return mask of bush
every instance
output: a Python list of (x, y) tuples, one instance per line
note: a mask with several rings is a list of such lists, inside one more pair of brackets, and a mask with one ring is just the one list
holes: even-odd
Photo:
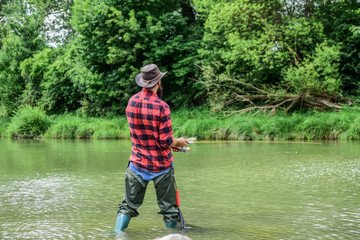
[(18, 109), (14, 116), (11, 119), (11, 121), (8, 127), (7, 132), (10, 137), (17, 137), (32, 138), (41, 136), (50, 126), (51, 124), (49, 117), (45, 113), (44, 111), (36, 107), (32, 107), (27, 105)]
[(285, 81), (293, 88), (294, 92), (299, 93), (308, 93), (323, 96), (331, 95), (335, 94), (340, 91), (341, 81), (339, 77), (339, 49), (333, 46), (329, 46), (325, 43), (317, 46), (315, 50), (315, 54), (309, 58), (305, 58), (300, 66), (293, 66), (285, 70)]

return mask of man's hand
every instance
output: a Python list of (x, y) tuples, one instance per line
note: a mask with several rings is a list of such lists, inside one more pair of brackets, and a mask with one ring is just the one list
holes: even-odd
[(171, 145), (170, 146), (170, 147), (173, 151), (178, 152), (180, 148), (188, 145), (189, 141), (187, 139), (181, 138), (177, 138), (179, 139), (175, 139)]

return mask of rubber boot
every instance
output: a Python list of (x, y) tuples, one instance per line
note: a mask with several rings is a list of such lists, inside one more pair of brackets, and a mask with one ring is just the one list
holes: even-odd
[(174, 229), (178, 226), (178, 222), (164, 222), (166, 227), (169, 228)]
[(115, 232), (120, 232), (126, 228), (127, 228), (131, 218), (128, 215), (124, 214), (118, 214), (116, 221), (115, 228)]

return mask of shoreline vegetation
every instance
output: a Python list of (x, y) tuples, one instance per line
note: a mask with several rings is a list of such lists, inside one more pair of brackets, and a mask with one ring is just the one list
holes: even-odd
[(0, 5), (0, 137), (21, 138), (76, 139), (129, 139), (129, 131), (124, 111), (130, 97), (141, 90), (134, 80), (144, 66), (151, 63), (157, 64), (160, 70), (167, 73), (163, 80), (164, 100), (172, 109), (174, 137), (184, 137), (208, 140), (262, 141), (295, 140), (360, 140), (360, 0), (319, 1), (315, 0), (281, 1), (250, 0), (222, 1), (207, 0), (175, 1), (171, 0), (141, 1), (89, 0), (43, 1), (17, 1), (3, 0)]
[[(200, 140), (236, 140), (253, 141), (300, 140), (360, 140), (360, 111), (356, 109), (344, 109), (338, 112), (324, 112), (292, 113), (293, 114), (278, 113), (273, 116), (265, 114), (256, 114), (250, 113), (230, 116), (232, 117), (222, 118), (223, 115), (215, 114), (203, 108), (196, 109), (184, 109), (172, 111), (172, 118), (174, 137), (194, 137)], [(129, 139), (129, 131), (126, 116), (122, 116), (110, 118), (83, 117), (72, 114), (55, 115), (49, 116), (43, 111), (38, 108), (34, 108), (29, 106), (25, 106), (18, 110), (16, 114), (10, 119), (6, 118), (0, 118), (0, 137), (23, 138), (69, 139)]]

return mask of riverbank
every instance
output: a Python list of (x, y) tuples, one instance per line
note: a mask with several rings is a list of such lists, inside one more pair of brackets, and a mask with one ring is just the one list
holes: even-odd
[[(179, 110), (172, 113), (173, 128), (175, 137), (195, 137), (199, 139), (242, 140), (356, 140), (360, 140), (360, 111), (348, 109), (337, 112), (314, 112), (303, 114), (298, 113), (288, 114), (278, 114), (271, 116), (260, 114), (253, 116), (250, 114), (239, 115), (223, 118), (206, 110), (192, 109), (194, 110)], [(49, 126), (41, 133), (36, 136), (42, 138), (65, 139), (129, 139), (129, 132), (126, 117), (124, 116), (109, 119), (81, 117), (74, 115), (69, 114), (58, 116), (45, 116)], [(17, 125), (22, 124), (19, 119), (15, 120), (5, 119), (0, 119), (0, 135), (3, 137), (33, 137), (20, 132), (25, 128)], [(27, 130), (35, 127), (27, 126)]]

